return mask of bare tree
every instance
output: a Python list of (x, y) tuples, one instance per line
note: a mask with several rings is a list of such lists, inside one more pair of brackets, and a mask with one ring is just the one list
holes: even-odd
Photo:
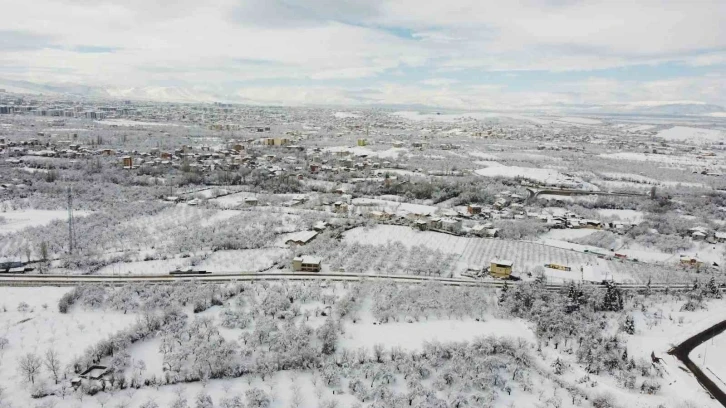
[(56, 384), (58, 384), (59, 378), (61, 371), (61, 364), (58, 355), (57, 351), (53, 349), (48, 349), (45, 354), (44, 359), (44, 364), (46, 368), (52, 375)]
[(299, 384), (295, 383), (293, 383), (291, 387), (292, 393), (291, 397), (290, 408), (298, 408), (302, 405), (303, 400), (301, 392), (301, 388)]
[(39, 372), (42, 366), (41, 360), (35, 353), (29, 352), (19, 358), (19, 368), (21, 375), (25, 377), (29, 381), (34, 384), (35, 377)]
[(110, 401), (110, 397), (108, 394), (104, 393), (100, 393), (100, 394), (96, 396), (97, 401), (101, 408), (104, 408), (106, 404)]

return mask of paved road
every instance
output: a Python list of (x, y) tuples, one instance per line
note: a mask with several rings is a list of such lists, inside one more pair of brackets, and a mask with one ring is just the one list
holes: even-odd
[[(382, 280), (399, 282), (422, 283), (433, 282), (456, 286), (472, 286), (494, 288), (499, 288), (505, 284), (503, 280), (462, 278), (450, 278), (408, 275), (377, 275), (346, 273), (316, 273), (282, 272), (276, 273), (264, 272), (260, 273), (238, 272), (216, 272), (202, 275), (170, 275), (166, 274), (146, 275), (61, 275), (39, 274), (6, 274), (0, 273), (0, 286), (74, 286), (79, 284), (90, 283), (116, 285), (131, 283), (170, 283), (180, 281), (193, 281), (215, 283), (266, 280), (319, 280), (342, 281), (378, 281)], [(670, 290), (690, 290), (691, 284), (680, 284), (672, 285), (653, 283), (650, 287), (653, 291)], [(618, 284), (620, 288), (626, 290), (636, 290), (645, 289), (647, 285), (637, 284)], [(569, 283), (545, 285), (551, 290), (558, 290), (569, 287)], [(586, 285), (600, 286), (598, 282), (587, 282)], [(520, 283), (516, 281), (507, 281), (509, 285), (516, 285)]]
[(726, 392), (705, 374), (698, 365), (697, 365), (690, 359), (689, 354), (697, 347), (703, 343), (720, 334), (726, 330), (726, 319), (708, 329), (693, 336), (669, 351), (669, 354), (673, 355), (686, 365), (700, 383), (712, 396), (712, 397), (720, 402), (722, 406), (726, 407)]

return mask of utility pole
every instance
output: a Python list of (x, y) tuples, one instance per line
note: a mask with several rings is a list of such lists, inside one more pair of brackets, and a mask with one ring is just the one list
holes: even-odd
[(68, 214), (69, 236), (69, 253), (73, 256), (74, 246), (74, 231), (73, 206), (73, 202), (72, 187), (68, 186)]

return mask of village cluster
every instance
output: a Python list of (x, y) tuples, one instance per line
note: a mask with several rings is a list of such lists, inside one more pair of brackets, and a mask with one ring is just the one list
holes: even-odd
[[(33, 196), (33, 179), (59, 183), (68, 169), (92, 168), (115, 173), (115, 184), (147, 185), (154, 198), (174, 204), (238, 210), (253, 207), (292, 207), (318, 212), (318, 226), (291, 234), (286, 242), (294, 247), (306, 245), (329, 225), (339, 229), (366, 223), (397, 225), (440, 234), (443, 243), (451, 236), (505, 239), (546, 240), (548, 244), (601, 257), (721, 269), (726, 232), (716, 218), (723, 214), (723, 141), (664, 137), (680, 127), (662, 129), (662, 125), (634, 125), (573, 118), (487, 119), (455, 115), (369, 112), (339, 112), (321, 109), (268, 110), (227, 105), (184, 105), (123, 103), (101, 104), (76, 101), (30, 99), (14, 96), (3, 99), (0, 145), (5, 156), (4, 193), (10, 201)], [(485, 271), (495, 265), (510, 265), (503, 277), (531, 272), (532, 265), (513, 265), (511, 254), (502, 253), (466, 269)], [(673, 231), (639, 228), (652, 214), (675, 213), (687, 223)], [(285, 266), (294, 270), (321, 271), (326, 260), (323, 254), (299, 253)], [(675, 251), (648, 251), (647, 245), (628, 245), (654, 232), (677, 242)], [(686, 213), (689, 207), (679, 196), (696, 198), (715, 195), (707, 209), (715, 207), (711, 216)], [(588, 234), (574, 231), (590, 229), (594, 237), (612, 236), (610, 247), (574, 245), (586, 242)], [(5, 265), (20, 270), (23, 253), (5, 254)], [(560, 264), (554, 260), (539, 266), (581, 271), (582, 265)], [(83, 197), (76, 197), (77, 210), (84, 209)], [(25, 264), (40, 255), (36, 246)], [(714, 245), (709, 252), (700, 249), (708, 244)], [(630, 167), (631, 171), (613, 171)]]
[[(0, 288), (0, 408), (34, 407), (194, 408), (477, 407), (707, 407), (712, 401), (670, 350), (720, 317), (726, 261), (726, 142), (719, 119), (455, 113), (351, 109), (253, 107), (227, 104), (172, 104), (0, 94), (0, 279), (9, 286)], [(725, 375), (719, 352), (705, 344), (685, 353), (716, 381)], [(37, 284), (45, 278), (75, 287), (12, 287)]]

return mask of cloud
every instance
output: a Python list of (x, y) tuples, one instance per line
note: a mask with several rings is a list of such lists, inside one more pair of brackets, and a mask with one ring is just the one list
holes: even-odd
[(18, 51), (47, 48), (53, 45), (52, 37), (48, 35), (34, 33), (28, 31), (6, 30), (0, 30), (0, 51)]
[(120, 50), (120, 48), (114, 47), (95, 46), (85, 45), (81, 45), (79, 46), (75, 46), (72, 50), (76, 52), (83, 53), (111, 53)]
[(331, 22), (339, 22), (357, 24), (371, 19), (379, 15), (382, 2), (377, 0), (325, 0), (305, 1), (283, 0), (248, 0), (240, 2), (233, 7), (230, 15), (233, 22), (248, 26), (273, 27), (307, 27), (321, 25)]
[(425, 85), (438, 87), (452, 85), (460, 82), (459, 80), (448, 78), (431, 78), (424, 80), (420, 81), (421, 84)]
[[(633, 2), (548, 0), (494, 3), (477, 0), (457, 0), (446, 2), (423, 2), (419, 0), (249, 0), (167, 1), (128, 0), (123, 2), (80, 0), (33, 0), (8, 3), (0, 16), (0, 75), (14, 80), (71, 82), (111, 88), (144, 89), (171, 87), (197, 89), (225, 90), (221, 95), (239, 92), (266, 100), (260, 89), (271, 89), (275, 98), (287, 94), (293, 101), (316, 100), (320, 94), (342, 103), (401, 100), (452, 106), (495, 106), (494, 99), (510, 105), (579, 100), (630, 99), (640, 97), (688, 99), (695, 97), (723, 103), (726, 99), (722, 79), (703, 76), (726, 68), (726, 25), (720, 19), (726, 12), (726, 1), (702, 0), (696, 6), (688, 2), (651, 0)], [(669, 67), (653, 71), (635, 81), (611, 77), (603, 70), (642, 66)], [(527, 89), (529, 72), (553, 74), (551, 83)], [(573, 80), (557, 73), (572, 73)]]

